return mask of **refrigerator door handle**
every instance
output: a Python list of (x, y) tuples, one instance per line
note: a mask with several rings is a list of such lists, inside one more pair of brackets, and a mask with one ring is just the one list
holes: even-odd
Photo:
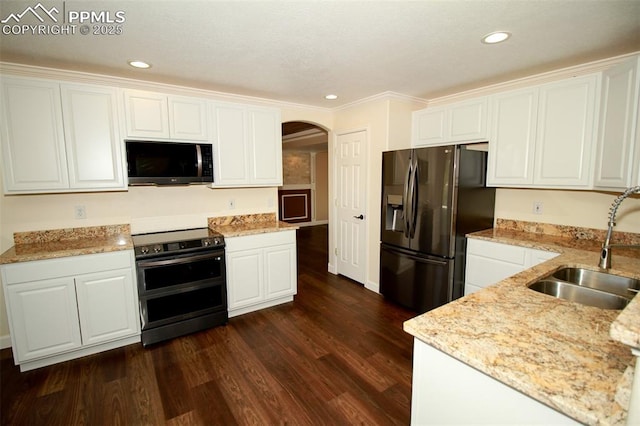
[(410, 234), (409, 235), (410, 230), (409, 226), (410, 224), (409, 220), (410, 214), (409, 189), (411, 180), (412, 172), (412, 163), (410, 160), (409, 165), (405, 179), (403, 195), (403, 219), (404, 229), (403, 231), (405, 238), (409, 238)]
[(417, 200), (417, 188), (418, 172), (417, 157), (412, 160), (412, 166), (410, 190), (410, 196), (411, 198), (409, 202), (410, 208), (410, 216), (409, 220), (410, 222), (409, 229), (410, 227), (409, 236), (412, 239), (415, 235), (416, 226)]

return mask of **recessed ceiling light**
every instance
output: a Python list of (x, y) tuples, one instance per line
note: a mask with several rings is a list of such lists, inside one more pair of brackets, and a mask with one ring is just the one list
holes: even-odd
[(338, 96), (334, 94), (329, 94), (325, 96), (325, 99), (330, 100), (334, 100), (338, 98)]
[(481, 41), (486, 44), (493, 44), (502, 42), (508, 39), (511, 35), (509, 32), (501, 31), (497, 31), (488, 34), (483, 37)]
[(152, 66), (151, 65), (143, 61), (137, 60), (132, 60), (128, 62), (130, 66), (137, 68), (144, 69), (150, 68)]

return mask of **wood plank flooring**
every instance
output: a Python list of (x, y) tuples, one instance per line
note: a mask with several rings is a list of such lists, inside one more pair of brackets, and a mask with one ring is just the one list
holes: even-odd
[(145, 348), (134, 345), (24, 373), (13, 365), (10, 349), (0, 351), (1, 425), (8, 425), (293, 425), (407, 425), (410, 420), (412, 337), (402, 331), (402, 323), (416, 314), (386, 302), (380, 296), (347, 279), (327, 273), (327, 226), (301, 228), (298, 232), (298, 293), (294, 302), (231, 319), (226, 325)]

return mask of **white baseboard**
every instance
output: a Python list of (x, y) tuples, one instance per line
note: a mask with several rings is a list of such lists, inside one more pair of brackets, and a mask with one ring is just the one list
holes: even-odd
[(330, 263), (328, 265), (328, 272), (332, 273), (332, 274), (336, 275), (338, 274), (337, 269), (335, 266)]
[(379, 288), (379, 284), (371, 281), (367, 281), (365, 285), (364, 284), (365, 288), (376, 293), (380, 294)]
[(10, 335), (3, 335), (5, 336), (0, 336), (0, 349), (12, 348)]

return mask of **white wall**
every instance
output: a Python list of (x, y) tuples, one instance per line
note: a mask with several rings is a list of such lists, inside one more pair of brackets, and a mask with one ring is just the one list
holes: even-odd
[[(497, 189), (496, 195), (495, 216), (500, 218), (600, 229), (607, 229), (609, 210), (611, 204), (619, 194), (588, 191), (574, 191), (519, 189), (503, 189)], [(624, 201), (618, 210), (615, 231), (640, 233), (640, 197), (635, 196)], [(533, 204), (535, 200), (543, 203), (543, 212), (539, 215), (533, 214)]]
[[(367, 193), (366, 208), (366, 222), (367, 244), (366, 254), (367, 266), (365, 286), (374, 291), (379, 291), (379, 261), (381, 186), (382, 152), (387, 150), (409, 148), (411, 141), (411, 112), (416, 109), (423, 108), (424, 104), (396, 98), (392, 96), (385, 96), (337, 111), (335, 115), (335, 133), (338, 134), (361, 129), (366, 129), (368, 133), (367, 162), (367, 176), (366, 180), (367, 188), (361, 188)], [(330, 228), (335, 239), (337, 229), (336, 223), (330, 219)], [(335, 256), (330, 255), (331, 264), (334, 268), (336, 264)], [(330, 253), (337, 246), (330, 244)]]

